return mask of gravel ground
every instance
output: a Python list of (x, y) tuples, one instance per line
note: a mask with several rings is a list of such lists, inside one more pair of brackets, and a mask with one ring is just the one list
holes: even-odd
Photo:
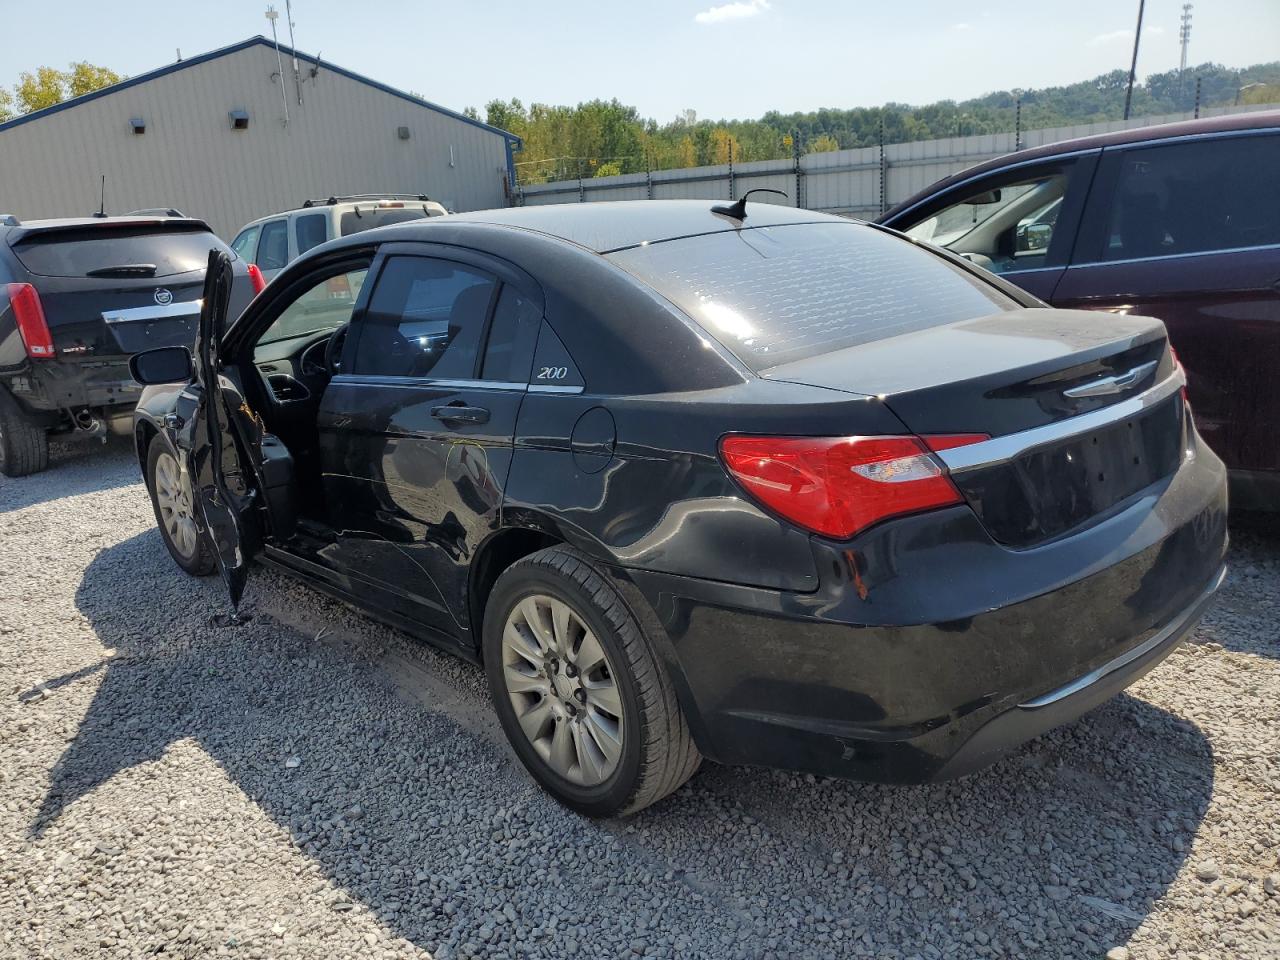
[(62, 451), (48, 474), (0, 483), (0, 956), (474, 957), (1132, 957), (1280, 957), (1280, 536), (1235, 530), (1230, 583), (1194, 640), (1131, 690), (1074, 725), (1040, 739), (993, 768), (956, 783), (912, 788), (866, 785), (709, 764), (672, 798), (626, 822), (596, 823), (568, 813), (535, 789), (501, 739), (477, 670), (383, 628), (279, 575), (256, 573), (244, 604), (252, 619), (240, 627), (215, 626), (226, 607), (219, 581), (185, 578), (166, 556), (127, 446)]

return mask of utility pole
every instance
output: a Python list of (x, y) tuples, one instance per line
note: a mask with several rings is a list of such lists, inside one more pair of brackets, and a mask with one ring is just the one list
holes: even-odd
[(1132, 94), (1136, 76), (1136, 66), (1138, 55), (1144, 10), (1145, 0), (1139, 0), (1138, 16), (1132, 57), (1124, 108), (1124, 120), (1128, 120), (1130, 116)]
[(1187, 67), (1188, 48), (1191, 31), (1192, 9), (1194, 4), (1184, 3), (1182, 7), (1183, 12), (1181, 16), (1180, 41), (1181, 51), (1179, 73), (1180, 80)]

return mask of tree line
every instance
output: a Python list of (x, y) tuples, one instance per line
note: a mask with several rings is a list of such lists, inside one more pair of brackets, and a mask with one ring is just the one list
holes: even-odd
[[(757, 120), (705, 120), (689, 109), (665, 124), (641, 116), (635, 107), (613, 100), (593, 100), (573, 106), (525, 105), (517, 98), (487, 103), (484, 113), (469, 107), (466, 114), (521, 136), (524, 147), (517, 156), (517, 179), (527, 183), (706, 165), (784, 158), (796, 151), (804, 153), (874, 146), (882, 134), (887, 143), (1013, 131), (1019, 103), (1023, 130), (1122, 118), (1128, 71), (1118, 70), (1066, 86), (999, 91), (965, 101), (946, 100), (924, 105), (889, 103), (879, 107), (820, 110), (785, 114), (772, 110)], [(1280, 61), (1236, 69), (1213, 63), (1150, 75), (1133, 90), (1132, 116), (1191, 111), (1195, 107), (1198, 78), (1201, 107), (1240, 103), (1280, 102)]]
[(46, 108), (61, 102), (122, 81), (125, 77), (107, 68), (82, 61), (71, 63), (66, 71), (44, 65), (33, 72), (22, 72), (16, 85), (11, 90), (0, 86), (0, 121)]

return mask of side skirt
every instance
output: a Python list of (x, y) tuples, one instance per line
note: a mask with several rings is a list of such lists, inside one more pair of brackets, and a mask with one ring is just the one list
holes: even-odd
[(274, 546), (265, 545), (258, 559), (267, 566), (285, 573), (326, 595), (347, 605), (361, 614), (430, 644), (438, 649), (479, 665), (480, 660), (478, 647), (470, 637), (451, 634), (383, 609), (377, 609), (366, 604), (357, 595), (333, 582), (334, 572), (326, 567)]

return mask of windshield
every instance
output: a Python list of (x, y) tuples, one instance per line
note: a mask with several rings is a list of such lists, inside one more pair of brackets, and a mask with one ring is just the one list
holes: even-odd
[(118, 228), (91, 226), (83, 229), (37, 234), (21, 241), (14, 248), (14, 253), (30, 272), (37, 275), (63, 277), (82, 277), (114, 268), (153, 266), (154, 271), (142, 275), (159, 278), (205, 269), (211, 249), (227, 249), (214, 235), (204, 230), (192, 231), (158, 230), (152, 227), (126, 227)]
[[(1006, 186), (994, 191), (990, 191), (964, 202), (949, 207), (905, 231), (912, 238), (926, 241), (941, 246), (946, 246), (956, 241), (1012, 204), (1017, 200), (1040, 185), (1039, 180), (1026, 183)], [(976, 203), (972, 200), (986, 201)]]
[(325, 279), (308, 289), (283, 310), (258, 341), (259, 346), (282, 340), (291, 339), (335, 329), (350, 320), (355, 303), (358, 298), (368, 269), (362, 268)]
[(754, 371), (856, 345), (1009, 309), (1017, 304), (990, 285), (940, 257), (881, 230), (850, 222), (790, 225), (725, 232), (639, 246), (610, 254), (611, 259), (675, 303)]

